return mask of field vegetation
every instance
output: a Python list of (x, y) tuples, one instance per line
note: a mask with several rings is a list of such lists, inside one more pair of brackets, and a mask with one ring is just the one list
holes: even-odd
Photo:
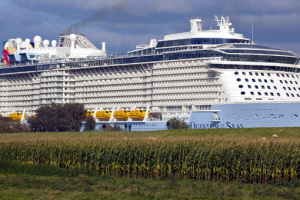
[[(37, 165), (44, 164), (65, 169), (86, 169), (100, 175), (108, 175), (114, 177), (126, 177), (156, 179), (168, 179), (172, 178), (181, 179), (206, 180), (224, 182), (235, 182), (269, 184), (288, 182), (295, 179), (300, 179), (300, 160), (299, 151), (300, 145), (299, 128), (287, 128), (261, 129), (233, 129), (197, 130), (175, 130), (151, 132), (112, 132), (108, 131), (88, 132), (43, 133), (5, 134), (0, 134), (0, 160)], [(277, 134), (280, 138), (272, 138), (272, 134)]]

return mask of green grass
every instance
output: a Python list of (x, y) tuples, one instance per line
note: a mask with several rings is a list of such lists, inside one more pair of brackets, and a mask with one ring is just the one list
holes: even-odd
[(297, 127), (293, 128), (281, 127), (283, 128), (254, 128), (232, 129), (198, 129), (176, 130), (153, 131), (149, 132), (147, 131), (143, 132), (137, 131), (138, 132), (120, 131), (102, 131), (80, 132), (50, 132), (20, 133), (0, 133), (0, 141), (11, 140), (20, 140), (43, 139), (58, 139), (81, 138), (86, 138), (90, 139), (99, 138), (115, 138), (113, 139), (124, 137), (136, 138), (153, 137), (161, 138), (170, 137), (188, 137), (192, 136), (199, 137), (223, 136), (230, 137), (240, 137), (245, 138), (252, 137), (250, 138), (266, 137), (267, 139), (271, 139), (273, 134), (278, 134), (279, 138), (290, 139), (300, 139), (300, 128)]
[(223, 183), (207, 181), (183, 180), (172, 179), (166, 180), (141, 179), (125, 178), (114, 178), (106, 176), (89, 176), (85, 174), (81, 174), (77, 176), (71, 176), (63, 177), (56, 175), (47, 176), (39, 175), (30, 175), (21, 173), (13, 174), (2, 172), (0, 175), (0, 199), (90, 199), (250, 199), (291, 199), (293, 200), (300, 199), (300, 181), (296, 180), (292, 182), (272, 186), (268, 185), (233, 183)]
[[(250, 199), (270, 199), (274, 200), (281, 199), (300, 199), (300, 180), (296, 179), (290, 182), (271, 185), (247, 184), (232, 182), (222, 182), (202, 181), (171, 178), (167, 179), (121, 178), (116, 178), (94, 174), (86, 169), (77, 169), (69, 170), (47, 165), (34, 165), (14, 162), (0, 161), (0, 199)], [(176, 130), (145, 132), (127, 132), (123, 131), (117, 132), (102, 131), (84, 132), (70, 132), (64, 133), (60, 132), (52, 133), (20, 133), (0, 134), (0, 143), (11, 142), (20, 142), (53, 141), (61, 141), (78, 144), (79, 143), (85, 144), (91, 142), (98, 142), (103, 140), (107, 140), (118, 143), (128, 140), (139, 141), (149, 141), (149, 144), (158, 142), (179, 141), (187, 141), (204, 138), (206, 142), (213, 138), (219, 140), (223, 140), (259, 143), (264, 143), (270, 141), (294, 143), (300, 147), (300, 128), (254, 128), (252, 129), (217, 129), (195, 130)], [(271, 138), (273, 134), (277, 134), (279, 138), (275, 140)], [(260, 138), (266, 137), (266, 141)]]

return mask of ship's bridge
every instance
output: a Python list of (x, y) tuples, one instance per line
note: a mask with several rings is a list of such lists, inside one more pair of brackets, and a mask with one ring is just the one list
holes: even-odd
[(191, 27), (190, 32), (179, 33), (175, 34), (166, 35), (163, 40), (158, 41), (157, 48), (162, 48), (175, 46), (196, 45), (208, 45), (206, 44), (212, 45), (228, 43), (250, 43), (250, 39), (245, 38), (242, 34), (235, 33), (234, 28), (229, 27), (233, 24), (229, 22), (229, 17), (224, 17), (222, 16), (220, 20), (215, 15), (215, 20), (217, 21), (217, 25), (220, 27), (219, 30), (208, 30), (202, 31), (202, 23), (201, 19), (190, 19)]

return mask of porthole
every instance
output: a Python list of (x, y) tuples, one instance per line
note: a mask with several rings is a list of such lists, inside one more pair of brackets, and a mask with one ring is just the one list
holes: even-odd
[(291, 93), (291, 96), (294, 97), (294, 95), (295, 94)]
[(290, 77), (288, 76), (290, 75), (286, 74), (287, 77)]
[(242, 90), (241, 95), (245, 95), (245, 92), (243, 91)]
[(244, 72), (241, 73), (244, 75), (246, 75), (246, 73)]
[(294, 87), (293, 88), (296, 92), (296, 88)]
[(251, 72), (249, 72), (249, 75), (252, 76), (254, 74)]
[(258, 89), (258, 87), (259, 86), (255, 85), (255, 88)]
[(285, 77), (284, 74), (281, 74), (282, 77)]
[(263, 89), (265, 89), (265, 86), (263, 85), (260, 87)]
[(292, 83), (294, 82), (290, 81), (291, 84), (294, 84)]
[(271, 89), (271, 87), (269, 86), (266, 87), (269, 89)]
[(299, 93), (298, 95), (297, 93), (297, 97), (300, 97)]
[(262, 80), (260, 79), (257, 80), (260, 82), (262, 82)]
[(292, 88), (288, 87), (289, 90), (292, 90), (290, 89)]
[(294, 77), (295, 79), (294, 75), (291, 75), (293, 79)]
[(238, 72), (234, 72), (235, 75), (238, 75), (240, 73)]
[(243, 88), (243, 85), (239, 85), (239, 88)]
[(280, 79), (280, 83), (283, 83), (282, 79), (281, 81)]
[(286, 94), (288, 98), (290, 96), (287, 92)]
[(277, 77), (281, 77), (280, 76), (277, 72), (277, 75), (276, 73)]
[(271, 74), (269, 73), (266, 74), (269, 76), (271, 76)]
[(268, 82), (265, 78), (264, 81), (266, 84)]
[(286, 87), (283, 87), (284, 90), (286, 90)]
[(254, 79), (252, 79), (252, 82), (256, 82), (256, 80)]
[(255, 72), (255, 75), (258, 76), (259, 76), (259, 73)]
[(249, 82), (249, 79), (247, 78), (244, 79), (246, 80), (244, 81)]
[(277, 93), (277, 96), (281, 96), (280, 93)]
[(265, 92), (265, 96), (268, 96), (268, 94), (269, 93)]
[(242, 80), (239, 78), (235, 79), (239, 82)]
[(284, 82), (287, 84), (289, 83), (285, 80)]
[(295, 80), (295, 84), (298, 84), (297, 80), (296, 82)]
[(261, 92), (258, 92), (258, 95), (261, 95)]
[(273, 96), (274, 96), (274, 93), (271, 92), (270, 95)]
[(252, 88), (251, 85), (248, 85), (248, 88), (251, 89)]
[(270, 79), (271, 83), (274, 83), (274, 80), (271, 79), (271, 81)]
[(251, 91), (250, 94), (253, 95), (254, 95), (254, 92)]
[(278, 87), (274, 86), (274, 89), (277, 90), (277, 88)]
[(298, 77), (300, 76), (296, 75), (297, 78), (300, 78)]
[(264, 76), (264, 73), (261, 73), (261, 76)]

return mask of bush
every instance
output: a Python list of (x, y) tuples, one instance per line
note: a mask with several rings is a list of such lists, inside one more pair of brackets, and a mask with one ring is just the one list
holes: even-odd
[(85, 129), (83, 130), (87, 131), (91, 131), (95, 129), (96, 123), (95, 119), (91, 116), (89, 116), (86, 120)]
[(122, 128), (116, 123), (115, 122), (114, 126), (109, 125), (111, 124), (106, 124), (106, 126), (105, 130), (108, 131), (122, 131)]
[(8, 117), (4, 117), (0, 116), (0, 133), (5, 133), (22, 132), (27, 132), (28, 130), (28, 126), (27, 128), (26, 124), (21, 124), (20, 121), (14, 120)]
[(32, 131), (42, 129), (40, 130), (51, 132), (59, 131), (61, 132), (76, 131), (80, 130), (81, 123), (84, 119), (86, 112), (84, 108), (83, 104), (74, 103), (66, 104), (57, 104), (53, 103), (49, 105), (44, 105), (39, 108), (36, 113), (36, 119), (30, 118), (28, 122), (30, 125)]
[(189, 125), (185, 122), (183, 120), (179, 120), (174, 117), (175, 118), (173, 118), (169, 120), (170, 122), (170, 128), (173, 129), (188, 129), (189, 127)]

